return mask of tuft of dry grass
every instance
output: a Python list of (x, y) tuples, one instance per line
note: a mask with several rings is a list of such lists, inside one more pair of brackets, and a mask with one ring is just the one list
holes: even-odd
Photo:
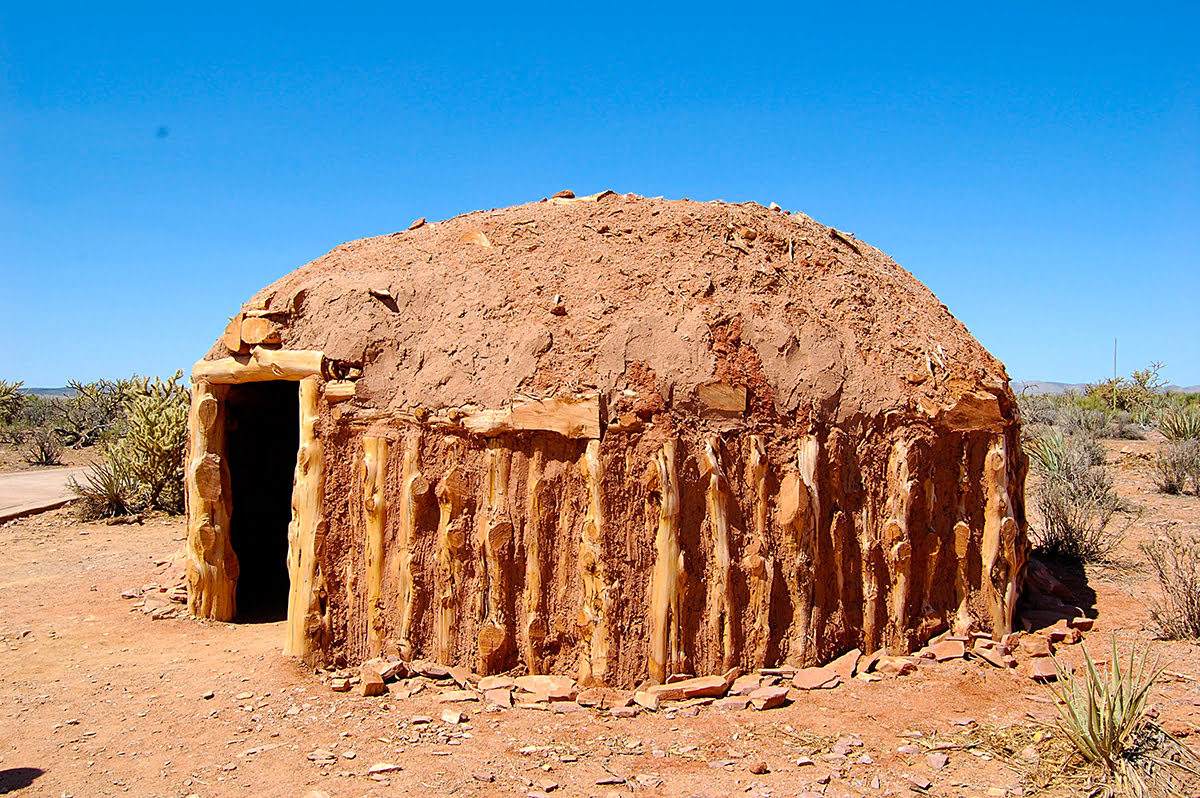
[(1186, 535), (1173, 525), (1168, 525), (1160, 535), (1140, 547), (1150, 561), (1162, 591), (1162, 598), (1151, 604), (1151, 615), (1166, 639), (1200, 639), (1200, 535)]

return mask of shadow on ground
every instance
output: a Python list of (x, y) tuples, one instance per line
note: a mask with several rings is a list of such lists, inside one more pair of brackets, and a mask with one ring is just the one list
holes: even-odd
[(29, 787), (35, 779), (43, 775), (44, 771), (38, 768), (20, 767), (0, 770), (0, 795), (6, 794)]

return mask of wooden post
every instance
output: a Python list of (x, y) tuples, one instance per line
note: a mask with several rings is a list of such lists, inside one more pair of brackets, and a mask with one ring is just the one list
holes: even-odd
[(722, 672), (736, 665), (735, 635), (731, 570), (729, 514), (730, 490), (718, 450), (719, 438), (711, 435), (705, 442), (700, 454), (700, 473), (708, 479), (706, 494), (707, 521), (711, 530), (714, 562), (706, 601), (708, 623), (718, 647), (716, 669)]
[(767, 666), (767, 657), (772, 635), (770, 625), (771, 587), (775, 577), (775, 559), (770, 555), (768, 539), (768, 521), (769, 501), (767, 483), (769, 467), (765, 439), (760, 435), (750, 435), (749, 473), (754, 492), (753, 535), (742, 561), (749, 585), (751, 609), (753, 628), (748, 636), (747, 645), (752, 646), (754, 666), (760, 668)]
[(366, 538), (367, 618), (367, 649), (370, 657), (377, 657), (383, 652), (383, 628), (381, 590), (384, 567), (384, 544), (383, 540), (387, 514), (386, 483), (389, 443), (386, 438), (363, 436), (363, 458), (361, 474), (363, 491)]
[(651, 576), (650, 595), (650, 644), (648, 670), (651, 682), (662, 684), (675, 671), (681, 660), (680, 637), (682, 590), (684, 565), (678, 537), (680, 506), (676, 460), (678, 441), (673, 438), (666, 441), (650, 462), (648, 471), (649, 505), (647, 515), (657, 519), (655, 539), (656, 558)]
[(449, 665), (454, 663), (454, 630), (457, 624), (464, 576), (467, 541), (465, 512), (467, 484), (462, 466), (454, 466), (441, 480), (436, 490), (440, 510), (436, 580), (437, 599), (435, 605), (435, 654), (438, 662)]
[(545, 617), (545, 599), (543, 586), (545, 565), (542, 552), (541, 531), (545, 509), (542, 504), (544, 460), (545, 456), (541, 447), (535, 442), (529, 465), (527, 484), (525, 522), (525, 587), (524, 606), (525, 614), (523, 634), (525, 664), (530, 674), (543, 674), (542, 652), (548, 629)]
[(579, 683), (584, 684), (605, 684), (608, 677), (610, 592), (603, 555), (603, 544), (606, 528), (602, 499), (603, 468), (600, 453), (600, 440), (589, 441), (579, 462), (580, 470), (588, 489), (588, 509), (582, 524), (579, 565), (582, 589), (581, 628), (582, 643), (579, 670)]
[(225, 446), (225, 398), (229, 387), (201, 380), (194, 383), (189, 418), (189, 453), (186, 471), (186, 490), (188, 511), (187, 568), (189, 612), (196, 617), (230, 622), (236, 614), (236, 586), (239, 570), (238, 561), (230, 542), (231, 497)]
[(993, 638), (998, 639), (1012, 631), (1012, 623), (1017, 597), (1019, 575), (1024, 566), (1024, 551), (1018, 547), (1019, 528), (1012, 512), (1008, 486), (1008, 455), (1007, 438), (1002, 434), (995, 439), (984, 460), (983, 487), (985, 499), (984, 520), (981, 547), (983, 569), (981, 591), (989, 611)]
[(413, 547), (417, 530), (416, 516), (419, 504), (429, 493), (429, 484), (420, 471), (420, 455), (422, 443), (422, 432), (419, 428), (408, 438), (402, 466), (399, 514), (397, 529), (398, 584), (400, 615), (398, 649), (401, 656), (406, 659), (412, 659), (413, 651), (411, 628), (413, 617), (414, 593)]
[(324, 580), (321, 568), (326, 523), (323, 517), (325, 472), (322, 443), (318, 433), (319, 419), (319, 388), (317, 378), (305, 378), (299, 384), (300, 436), (292, 499), (292, 518), (288, 531), (289, 544), (288, 559), (290, 586), (284, 653), (301, 657), (312, 663), (329, 643), (329, 621)]
[(502, 440), (488, 440), (485, 493), (478, 521), (478, 530), (480, 535), (481, 563), (484, 580), (482, 621), (478, 635), (478, 670), (483, 675), (495, 673), (506, 655), (510, 644), (505, 606), (506, 595), (510, 582), (508, 570), (514, 531), (507, 496), (511, 453)]

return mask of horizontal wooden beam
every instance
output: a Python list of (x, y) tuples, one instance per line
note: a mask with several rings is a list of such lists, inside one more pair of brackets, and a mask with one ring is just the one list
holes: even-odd
[(249, 382), (276, 380), (297, 380), (320, 376), (324, 356), (321, 351), (309, 350), (272, 350), (253, 347), (249, 354), (209, 361), (202, 360), (195, 364), (192, 374), (193, 382), (205, 381), (215, 384), (235, 384)]
[(586, 439), (598, 439), (600, 435), (600, 410), (598, 393), (586, 396), (531, 400), (514, 404), (507, 408), (496, 410), (485, 410), (468, 413), (461, 418), (462, 426), (474, 433), (486, 437), (519, 431), (547, 431), (557, 433), (569, 438)]

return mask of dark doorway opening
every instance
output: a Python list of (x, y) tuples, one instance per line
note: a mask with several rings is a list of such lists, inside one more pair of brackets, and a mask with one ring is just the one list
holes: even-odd
[(227, 452), (231, 489), (230, 539), (239, 563), (239, 575), (236, 587), (237, 621), (250, 623), (286, 620), (289, 587), (287, 530), (291, 517), (291, 497), (299, 438), (299, 400), (297, 382), (268, 381), (232, 385), (226, 398)]

